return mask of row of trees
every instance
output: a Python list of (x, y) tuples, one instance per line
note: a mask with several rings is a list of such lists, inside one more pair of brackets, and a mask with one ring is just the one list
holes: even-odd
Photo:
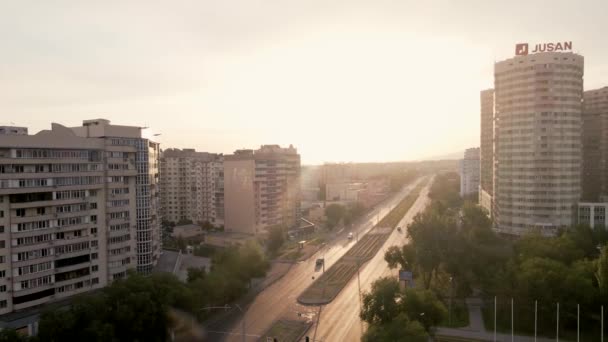
[(456, 296), (465, 297), (477, 290), (489, 304), (485, 315), (493, 321), (493, 301), (495, 296), (500, 298), (498, 308), (498, 327), (510, 329), (511, 297), (515, 302), (515, 330), (524, 333), (532, 333), (534, 329), (534, 301), (538, 303), (538, 332), (553, 336), (556, 324), (555, 305), (559, 302), (563, 312), (560, 322), (563, 334), (576, 329), (576, 308), (580, 304), (582, 325), (589, 332), (600, 326), (599, 317), (600, 305), (608, 306), (608, 247), (604, 247), (608, 239), (608, 235), (605, 230), (593, 230), (585, 226), (572, 227), (553, 237), (544, 237), (538, 231), (514, 240), (496, 235), (492, 229), (492, 223), (483, 210), (472, 203), (464, 203), (458, 196), (458, 177), (454, 174), (445, 174), (437, 176), (429, 194), (432, 201), (425, 211), (417, 215), (407, 229), (410, 242), (403, 246), (390, 248), (384, 256), (389, 266), (413, 271), (418, 282), (426, 290), (433, 291), (444, 303), (452, 285)]
[(232, 302), (241, 296), (248, 289), (251, 278), (264, 276), (269, 265), (260, 246), (252, 241), (240, 247), (232, 247), (218, 251), (212, 256), (213, 264), (209, 274), (199, 269), (189, 269), (188, 283), (183, 283), (171, 274), (157, 273), (147, 276), (132, 273), (126, 280), (118, 280), (98, 292), (83, 295), (75, 299), (69, 307), (57, 309), (43, 313), (40, 320), (38, 336), (31, 338), (17, 336), (13, 331), (5, 330), (0, 334), (0, 341), (167, 341), (168, 331), (174, 324), (168, 314), (170, 308), (176, 308), (189, 313), (201, 321), (206, 318), (210, 313), (199, 309), (210, 306), (223, 306)]
[(345, 225), (349, 225), (364, 214), (366, 210), (362, 204), (356, 202), (348, 205), (334, 204), (329, 205), (325, 208), (326, 224), (329, 229), (332, 229), (342, 223)]

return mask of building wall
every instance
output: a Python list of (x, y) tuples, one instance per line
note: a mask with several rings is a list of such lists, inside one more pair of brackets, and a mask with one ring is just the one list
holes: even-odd
[(586, 201), (600, 201), (602, 197), (608, 195), (608, 87), (597, 89), (584, 92), (583, 113), (583, 172), (582, 199)]
[(161, 159), (162, 189), (162, 197), (163, 219), (172, 222), (178, 222), (182, 220), (190, 220), (195, 223), (202, 222), (209, 222), (217, 226), (223, 225), (223, 156), (204, 152), (197, 152), (192, 149), (169, 149), (164, 151)]
[(606, 214), (608, 211), (608, 203), (602, 203), (582, 202), (578, 204), (577, 220), (579, 224), (587, 225), (593, 228), (597, 229), (601, 229), (608, 230), (608, 222), (606, 219)]
[(160, 178), (159, 165), (160, 149), (159, 144), (150, 139), (153, 135), (150, 131), (142, 127), (111, 125), (109, 120), (101, 119), (83, 120), (83, 126), (70, 128), (76, 135), (88, 138), (104, 138), (108, 139), (109, 144), (118, 147), (135, 147), (135, 165), (137, 172), (135, 184), (136, 190), (136, 249), (137, 271), (144, 274), (150, 273), (157, 262), (162, 246), (162, 240), (160, 226), (160, 192), (159, 185)]
[(581, 195), (581, 175), (582, 153), (581, 141), (583, 73), (584, 61), (582, 56), (571, 53), (553, 53), (549, 52), (515, 57), (495, 64), (495, 134), (495, 153), (496, 169), (494, 194), (495, 208), (494, 215), (498, 230), (511, 234), (522, 234), (538, 228), (548, 234), (554, 234), (557, 228), (570, 226), (575, 221), (574, 212)]
[(282, 148), (277, 145), (263, 145), (259, 150), (240, 150), (231, 155), (225, 157), (224, 166), (224, 194), (225, 224), (226, 230), (254, 234), (259, 233), (273, 226), (294, 227), (300, 218), (300, 158), (295, 147)]
[(255, 222), (256, 218), (256, 203), (254, 182), (255, 176), (255, 161), (252, 159), (233, 159), (227, 155), (224, 164), (224, 190), (225, 212), (225, 231), (256, 234), (256, 226)]
[(460, 162), (460, 196), (464, 196), (472, 194), (477, 193), (479, 189), (480, 179), (480, 159), (479, 161), (480, 152), (479, 148), (470, 148), (465, 151), (464, 158)]
[(104, 286), (116, 279), (125, 277), (127, 269), (136, 269), (136, 185), (138, 173), (135, 162), (137, 150), (133, 145), (120, 146), (112, 143), (112, 139), (79, 137), (71, 129), (54, 123), (51, 130), (32, 135), (0, 135), (0, 314), (33, 307)]
[(480, 97), (481, 118), (480, 137), (480, 184), (483, 191), (492, 196), (493, 192), (494, 172), (494, 89), (488, 89), (481, 92)]

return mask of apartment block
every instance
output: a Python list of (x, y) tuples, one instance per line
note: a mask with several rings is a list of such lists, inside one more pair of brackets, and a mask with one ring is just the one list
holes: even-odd
[(0, 314), (26, 309), (105, 286), (113, 280), (125, 277), (127, 270), (136, 268), (136, 246), (134, 237), (136, 232), (136, 148), (131, 145), (119, 148), (107, 144), (107, 140), (78, 137), (72, 129), (54, 123), (51, 130), (42, 131), (34, 135), (20, 134), (0, 134)]
[(599, 89), (584, 91), (583, 112), (583, 138), (582, 142), (583, 146), (583, 169), (582, 200), (592, 202), (605, 201), (608, 196), (608, 87), (604, 87)]
[(253, 234), (261, 233), (270, 227), (275, 226), (293, 227), (297, 225), (300, 217), (300, 157), (295, 147), (282, 148), (277, 145), (264, 145), (258, 150), (236, 150), (234, 154), (225, 156), (224, 163), (224, 187), (225, 227), (226, 231)]
[(492, 212), (492, 208), (494, 188), (494, 99), (494, 89), (487, 89), (480, 92), (480, 110), (481, 114), (480, 121), (480, 176), (479, 199), (479, 203), (491, 216)]
[[(135, 252), (137, 272), (144, 274), (149, 274), (157, 263), (162, 246), (162, 240), (160, 226), (160, 181), (159, 166), (160, 151), (159, 144), (153, 141), (153, 135), (149, 129), (143, 127), (112, 125), (109, 120), (102, 119), (84, 120), (82, 126), (70, 128), (78, 137), (103, 140), (107, 149), (106, 156), (114, 162), (130, 162), (129, 156), (124, 153), (134, 149), (135, 183), (135, 207), (136, 213), (135, 217), (136, 229), (134, 236), (136, 245)], [(115, 179), (108, 177), (108, 182)], [(115, 194), (118, 198), (121, 194)]]
[(161, 186), (162, 190), (161, 199), (162, 215), (164, 220), (176, 223), (183, 220), (189, 220), (195, 223), (208, 222), (216, 226), (222, 226), (224, 209), (223, 194), (223, 180), (224, 172), (222, 155), (203, 152), (197, 152), (193, 149), (167, 149), (162, 152), (161, 161)]
[(581, 197), (582, 151), (581, 140), (584, 61), (583, 56), (572, 53), (546, 52), (510, 58), (495, 64), (495, 81), (494, 192), (494, 221), (498, 231), (508, 234), (520, 235), (533, 230), (538, 230), (548, 235), (555, 234), (559, 228), (569, 227), (576, 222), (576, 206)]
[(462, 197), (476, 193), (479, 191), (480, 181), (480, 148), (468, 148), (464, 154), (464, 159), (460, 160), (460, 166), (459, 170), (460, 176), (460, 196)]

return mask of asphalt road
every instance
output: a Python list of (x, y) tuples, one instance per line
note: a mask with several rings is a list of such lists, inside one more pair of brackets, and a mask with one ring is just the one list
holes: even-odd
[[(360, 341), (362, 332), (367, 327), (359, 318), (360, 305), (358, 280), (355, 276), (332, 302), (317, 310), (320, 314), (320, 318), (306, 334), (317, 341)], [(391, 275), (397, 277), (398, 270), (390, 270), (384, 259), (384, 252), (391, 246), (404, 244), (407, 240), (405, 232), (405, 228), (411, 221), (416, 214), (424, 209), (428, 201), (428, 195), (429, 186), (427, 185), (421, 192), (419, 197), (399, 224), (403, 228), (403, 232), (399, 232), (395, 229), (378, 253), (360, 269), (359, 279), (362, 292), (369, 291), (373, 282), (379, 278)]]
[[(358, 317), (359, 307), (357, 277), (352, 279), (333, 302), (322, 308), (315, 306), (305, 306), (297, 303), (296, 298), (313, 282), (313, 278), (319, 276), (321, 271), (315, 269), (315, 259), (324, 256), (327, 269), (332, 265), (354, 245), (354, 241), (349, 241), (346, 237), (349, 231), (353, 231), (358, 236), (364, 235), (408, 193), (409, 193), (420, 180), (408, 186), (388, 200), (379, 205), (351, 230), (345, 230), (339, 234), (322, 249), (310, 258), (293, 266), (284, 277), (260, 293), (249, 307), (244, 315), (246, 336), (245, 341), (257, 341), (276, 319), (308, 320), (314, 323), (307, 335), (312, 337), (317, 326), (317, 319), (321, 309), (321, 317), (315, 340), (332, 341), (359, 341), (361, 332)], [(383, 251), (391, 245), (404, 242), (404, 234), (395, 230), (379, 253), (369, 262), (362, 267), (361, 276), (361, 288), (367, 290), (373, 280), (390, 273), (383, 259)], [(243, 341), (242, 332), (242, 319), (227, 331), (207, 331), (207, 339), (211, 341)], [(428, 186), (422, 190), (422, 194), (406, 215), (400, 226), (404, 227), (415, 213), (423, 209), (427, 192)]]

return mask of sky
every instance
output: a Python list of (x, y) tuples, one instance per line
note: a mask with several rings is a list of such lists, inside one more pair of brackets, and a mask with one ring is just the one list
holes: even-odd
[(515, 43), (572, 41), (574, 50), (585, 56), (585, 90), (608, 85), (608, 47), (606, 43), (608, 1), (541, 1), (441, 0), (431, 1), (395, 0), (307, 0), (85, 1), (4, 1), (0, 5), (0, 125), (28, 126), (31, 133), (50, 128), (51, 122), (78, 127), (83, 119), (106, 118), (115, 124), (145, 126), (159, 133), (160, 147), (195, 148), (201, 151), (228, 153), (240, 148), (256, 148), (263, 144), (295, 145), (300, 152), (303, 163), (404, 161), (430, 158), (456, 152), (479, 145), (479, 91), (493, 86), (493, 63), (513, 56)]

